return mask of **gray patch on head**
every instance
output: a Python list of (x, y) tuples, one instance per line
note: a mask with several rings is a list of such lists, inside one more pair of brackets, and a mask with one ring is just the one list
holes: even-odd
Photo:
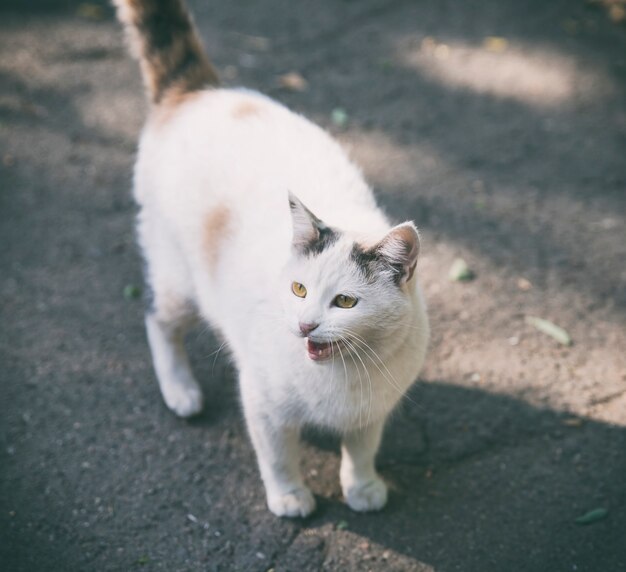
[(350, 254), (350, 258), (355, 264), (367, 282), (371, 284), (375, 282), (381, 276), (392, 281), (396, 284), (398, 284), (402, 275), (401, 270), (382, 257), (376, 247), (366, 249), (358, 243), (354, 243)]
[(318, 255), (336, 243), (340, 237), (340, 233), (332, 228), (323, 225), (321, 226), (317, 226), (318, 234), (318, 238), (298, 247), (298, 251), (302, 254), (309, 256)]

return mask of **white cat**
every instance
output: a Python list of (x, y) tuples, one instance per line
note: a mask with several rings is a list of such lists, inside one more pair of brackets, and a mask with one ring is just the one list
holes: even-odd
[(167, 406), (182, 418), (196, 414), (202, 409), (202, 392), (191, 370), (184, 346), (186, 328), (198, 315), (222, 333), (238, 367), (243, 408), (272, 513), (281, 516), (306, 516), (315, 509), (315, 501), (299, 471), (299, 430), (306, 423), (339, 431), (343, 437), (340, 479), (347, 504), (356, 511), (378, 510), (387, 502), (387, 488), (373, 466), (386, 417), (416, 378), (424, 360), (428, 337), (426, 312), (414, 272), (419, 250), (419, 236), (411, 221), (392, 227), (377, 205), (359, 170), (350, 162), (340, 147), (321, 129), (268, 98), (250, 90), (217, 88), (217, 77), (203, 50), (182, 0), (115, 0), (141, 65), (151, 105), (150, 116), (141, 137), (135, 173), (135, 197), (140, 206), (137, 234), (147, 262), (147, 280), (153, 292), (153, 304), (145, 319), (157, 378)]

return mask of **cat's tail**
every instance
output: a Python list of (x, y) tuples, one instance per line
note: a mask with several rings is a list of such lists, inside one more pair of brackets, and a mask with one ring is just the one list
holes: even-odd
[(118, 18), (124, 26), (134, 55), (140, 62), (143, 79), (149, 99), (156, 104), (162, 103), (171, 96), (175, 97), (219, 84), (217, 74), (205, 53), (191, 17), (182, 0), (112, 0), (117, 9)]

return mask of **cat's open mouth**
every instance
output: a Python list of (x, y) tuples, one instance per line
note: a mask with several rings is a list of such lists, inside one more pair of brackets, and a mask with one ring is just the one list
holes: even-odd
[(332, 357), (333, 353), (332, 342), (318, 342), (314, 341), (309, 338), (306, 338), (306, 343), (307, 351), (309, 358), (315, 361), (321, 361), (326, 360)]

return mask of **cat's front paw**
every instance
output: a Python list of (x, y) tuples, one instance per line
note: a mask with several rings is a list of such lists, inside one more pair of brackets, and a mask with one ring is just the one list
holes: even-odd
[(374, 511), (382, 509), (385, 505), (387, 501), (387, 486), (381, 478), (377, 477), (376, 478), (361, 484), (351, 486), (344, 489), (344, 494), (347, 503), (351, 509), (359, 512)]
[(282, 517), (305, 517), (312, 513), (316, 507), (316, 502), (310, 490), (303, 487), (285, 494), (268, 494), (268, 506), (271, 512), (277, 516)]
[(165, 402), (169, 409), (173, 411), (178, 417), (187, 418), (196, 415), (202, 411), (203, 407), (203, 396), (201, 388), (196, 384), (193, 385), (189, 384), (178, 384), (169, 386), (166, 390), (162, 388), (162, 394)]

